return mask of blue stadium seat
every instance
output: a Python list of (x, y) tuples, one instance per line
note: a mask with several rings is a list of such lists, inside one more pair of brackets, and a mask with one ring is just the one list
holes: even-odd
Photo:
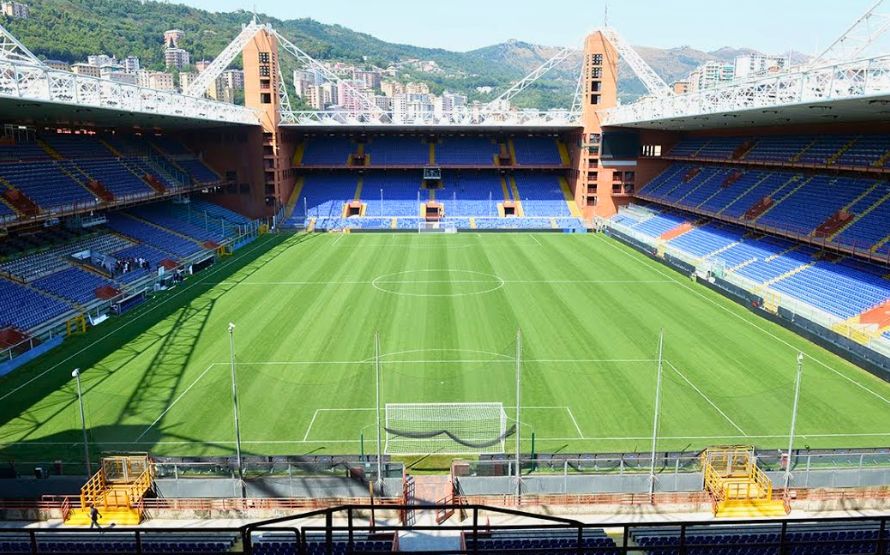
[(376, 166), (396, 165), (417, 166), (429, 165), (429, 145), (418, 136), (376, 136), (371, 138), (364, 150), (370, 157), (370, 166)]
[(559, 150), (556, 137), (528, 136), (518, 136), (512, 139), (514, 147), (516, 160), (515, 161), (517, 165), (535, 166), (548, 165), (557, 166), (562, 165), (562, 159)]

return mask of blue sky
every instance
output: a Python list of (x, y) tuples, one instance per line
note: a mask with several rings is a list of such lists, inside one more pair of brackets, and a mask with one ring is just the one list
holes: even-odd
[[(324, 0), (315, 2), (284, 0), (186, 0), (186, 4), (214, 11), (252, 9), (284, 19), (309, 17), (325, 23), (335, 23), (376, 36), (387, 41), (462, 51), (505, 41), (511, 38), (548, 45), (577, 45), (585, 34), (602, 23), (605, 0), (564, 0), (557, 2), (522, 0), (505, 1), (491, 0), (376, 0)], [(756, 48), (769, 53), (781, 53), (792, 49), (807, 53), (814, 53), (835, 39), (875, 1), (869, 0), (612, 0), (609, 4), (609, 20), (632, 44), (665, 48), (683, 45), (709, 51), (724, 46)]]

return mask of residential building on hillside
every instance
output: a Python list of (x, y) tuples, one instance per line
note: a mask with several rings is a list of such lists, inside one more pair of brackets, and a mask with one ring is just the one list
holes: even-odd
[(123, 62), (124, 67), (126, 72), (136, 74), (140, 69), (140, 61), (138, 57), (130, 55), (126, 57)]
[(789, 65), (788, 59), (783, 57), (768, 56), (757, 54), (753, 54), (736, 57), (734, 65), (734, 74), (736, 79), (762, 75), (775, 72), (780, 71)]
[(25, 4), (14, 1), (5, 1), (0, 4), (0, 9), (5, 16), (18, 19), (28, 19), (30, 16), (30, 8)]
[(80, 75), (99, 78), (100, 76), (100, 67), (86, 63), (76, 63), (70, 66), (71, 72)]
[(734, 78), (735, 64), (715, 61), (709, 61), (702, 65), (693, 71), (688, 80), (691, 91), (703, 90), (712, 88), (724, 83), (731, 82)]
[(100, 67), (110, 65), (116, 65), (118, 62), (115, 56), (110, 56), (103, 54), (99, 54), (95, 55), (89, 55), (87, 58), (87, 63), (93, 66)]
[(180, 48), (172, 47), (167, 47), (165, 50), (165, 67), (168, 69), (174, 68), (179, 69), (190, 65), (190, 56), (188, 52)]

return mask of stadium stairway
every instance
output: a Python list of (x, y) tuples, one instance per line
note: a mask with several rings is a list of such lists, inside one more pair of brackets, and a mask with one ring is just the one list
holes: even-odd
[(299, 166), (302, 164), (302, 160), (305, 152), (306, 146), (305, 141), (301, 141), (303, 142), (298, 143), (295, 150), (294, 156), (292, 161), (294, 166)]
[(522, 206), (521, 197), (517, 185), (515, 177), (511, 175), (509, 178), (509, 183), (515, 205), (515, 216), (520, 217), (524, 217), (524, 212)]
[(890, 234), (889, 234), (871, 248), (871, 252), (877, 252), (883, 247), (889, 243), (890, 243)]
[(788, 161), (793, 163), (799, 162), (802, 157), (812, 148), (818, 143), (819, 139), (816, 137), (799, 151), (791, 156)]
[[(851, 227), (859, 222), (886, 202), (890, 202), (890, 192), (878, 200), (870, 205), (859, 214), (854, 214), (853, 218), (842, 227), (827, 238), (832, 241)], [(873, 192), (881, 185), (881, 182), (877, 182), (853, 202), (844, 208), (851, 211), (854, 206)]]
[(569, 154), (567, 146), (561, 141), (557, 139), (557, 144), (561, 161), (563, 165), (567, 167), (571, 165), (571, 158)]
[[(559, 180), (560, 186), (572, 217), (581, 218), (582, 215), (569, 185), (567, 181), (564, 177), (560, 177)], [(561, 144), (562, 148), (566, 147)]]
[(107, 141), (103, 139), (99, 139), (100, 144), (110, 151), (115, 157), (120, 158), (124, 158), (124, 155)]
[(169, 233), (183, 239), (197, 244), (203, 248), (214, 249), (218, 246), (215, 242), (211, 241), (202, 242), (175, 229), (161, 225), (138, 215), (127, 212), (126, 216), (142, 223), (153, 227), (161, 231)]
[(42, 139), (37, 139), (36, 142), (53, 160), (63, 160), (64, 158), (62, 155)]

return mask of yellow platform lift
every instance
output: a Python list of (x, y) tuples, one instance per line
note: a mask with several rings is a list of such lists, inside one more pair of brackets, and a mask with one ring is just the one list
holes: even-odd
[(81, 489), (80, 500), (80, 507), (66, 512), (65, 525), (80, 526), (90, 525), (90, 507), (95, 506), (101, 515), (98, 523), (103, 527), (108, 525), (127, 526), (139, 525), (143, 517), (143, 501), (147, 493), (153, 488), (153, 468), (147, 454), (138, 454), (106, 457), (102, 459), (101, 468)]
[(773, 486), (768, 476), (757, 466), (753, 447), (745, 446), (711, 447), (702, 453), (702, 467), (704, 474), (705, 490), (710, 494), (714, 507), (715, 516), (734, 518), (783, 517), (788, 514), (788, 507), (783, 499), (773, 499)]

